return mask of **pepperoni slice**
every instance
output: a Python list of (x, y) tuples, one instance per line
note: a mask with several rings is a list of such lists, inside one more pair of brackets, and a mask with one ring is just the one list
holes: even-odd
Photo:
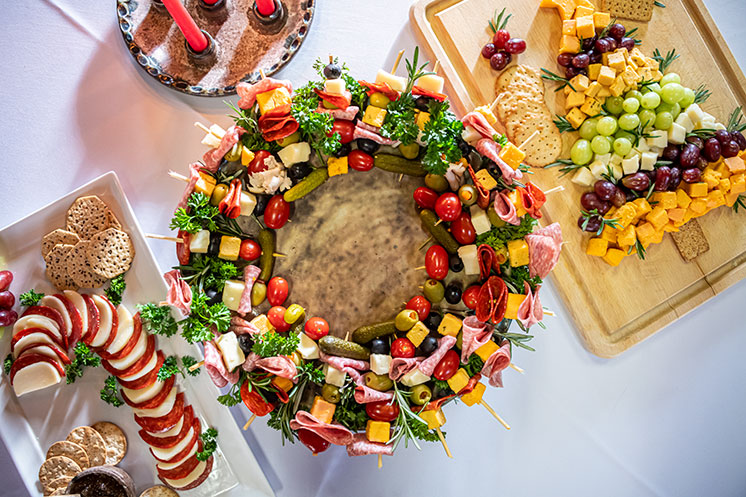
[(138, 312), (133, 318), (133, 322), (134, 330), (129, 340), (121, 350), (115, 353), (109, 353), (104, 350), (98, 353), (102, 359), (111, 360), (119, 360), (127, 356), (135, 347), (142, 333), (142, 323)]
[(142, 440), (151, 446), (161, 448), (169, 448), (174, 446), (187, 435), (188, 431), (192, 427), (194, 415), (192, 406), (188, 406), (183, 409), (183, 422), (182, 427), (179, 433), (170, 437), (156, 437), (144, 429), (142, 429), (138, 432)]
[(99, 330), (100, 320), (100, 314), (91, 297), (86, 294), (82, 294), (88, 313), (88, 329), (84, 331), (83, 335), (81, 339), (86, 345), (90, 345), (94, 341)]
[(119, 379), (119, 384), (123, 387), (133, 390), (143, 389), (153, 385), (157, 379), (158, 373), (165, 360), (164, 354), (159, 350), (157, 353), (157, 360), (155, 367), (150, 372), (143, 376), (134, 380), (128, 381)]
[(58, 326), (63, 342), (63, 346), (66, 351), (69, 347), (68, 338), (69, 332), (60, 313), (56, 310), (45, 306), (31, 306), (25, 310), (21, 316), (22, 317), (29, 315), (39, 315), (55, 321)]
[(140, 409), (152, 409), (161, 405), (168, 396), (175, 383), (175, 376), (172, 376), (167, 379), (160, 391), (152, 398), (146, 401), (140, 403), (136, 403), (129, 399), (125, 392), (122, 390), (122, 397), (126, 404), (133, 408)]
[(142, 417), (135, 415), (134, 418), (137, 424), (147, 431), (153, 433), (165, 431), (174, 426), (183, 415), (184, 411), (184, 392), (179, 392), (176, 397), (174, 406), (170, 412), (163, 416), (159, 417)]
[[(157, 465), (156, 467), (159, 477), (174, 480), (184, 478), (192, 472), (196, 468), (200, 461), (197, 458), (195, 454), (178, 466), (174, 468), (166, 470), (160, 469)], [(198, 442), (198, 452), (203, 451), (203, 444), (200, 439)]]
[(412, 94), (418, 96), (423, 96), (431, 98), (442, 102), (448, 97), (444, 94), (427, 90), (415, 85), (412, 90)]
[(103, 367), (111, 374), (117, 377), (123, 377), (130, 376), (140, 371), (150, 361), (155, 350), (155, 339), (153, 335), (148, 335), (146, 349), (143, 355), (133, 364), (127, 368), (122, 370), (114, 368), (107, 360), (103, 360), (102, 363)]
[(346, 109), (350, 106), (351, 102), (351, 94), (348, 90), (342, 95), (329, 93), (318, 89), (314, 89), (314, 92), (323, 100), (340, 109)]
[(373, 93), (381, 93), (385, 95), (390, 101), (398, 100), (399, 96), (399, 92), (393, 89), (386, 83), (370, 83), (362, 80), (358, 82), (362, 86), (367, 88), (366, 94), (370, 97)]

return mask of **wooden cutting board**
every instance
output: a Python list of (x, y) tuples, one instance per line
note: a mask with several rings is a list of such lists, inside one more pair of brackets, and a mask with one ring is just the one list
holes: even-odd
[[(580, 334), (591, 352), (602, 357), (615, 356), (659, 330), (740, 280), (746, 275), (746, 213), (736, 213), (723, 206), (698, 219), (712, 248), (690, 264), (684, 262), (668, 234), (662, 243), (649, 247), (645, 261), (629, 256), (615, 269), (599, 259), (584, 254), (587, 238), (576, 226), (580, 210), (579, 197), (586, 190), (571, 183), (568, 176), (560, 180), (556, 169), (537, 170), (531, 180), (546, 190), (557, 184), (565, 185), (565, 192), (552, 194), (544, 208), (545, 222), (560, 222), (566, 240), (559, 263), (552, 274), (554, 282), (573, 318)], [(539, 9), (539, 0), (526, 0), (508, 3), (491, 0), (421, 0), (413, 5), (409, 17), (433, 59), (439, 60), (449, 86), (448, 91), (456, 111), (462, 115), (473, 108), (494, 101), (494, 82), (498, 75), (480, 55), (481, 47), (491, 39), (487, 21), (505, 5), (513, 15), (507, 27), (513, 37), (523, 37), (527, 42), (527, 51), (517, 57), (517, 62), (560, 73), (556, 60), (561, 24), (555, 9)], [(684, 85), (694, 88), (704, 83), (714, 94), (701, 106), (723, 123), (736, 105), (746, 106), (746, 79), (701, 0), (667, 0), (665, 9), (657, 7), (649, 24), (621, 20), (628, 29), (639, 27), (636, 37), (643, 40), (641, 49), (649, 56), (656, 47), (664, 53), (674, 47), (681, 56), (669, 69), (681, 74)], [(555, 93), (553, 84), (547, 81), (545, 94), (548, 106), (554, 113), (562, 113), (564, 101), (563, 92)], [(576, 137), (566, 133), (564, 158)]]

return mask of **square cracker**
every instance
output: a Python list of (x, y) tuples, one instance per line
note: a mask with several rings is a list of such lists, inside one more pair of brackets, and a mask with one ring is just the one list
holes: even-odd
[(710, 249), (709, 244), (700, 225), (696, 219), (693, 219), (688, 222), (679, 228), (679, 231), (670, 233), (682, 257), (686, 262), (690, 262)]
[(654, 4), (655, 0), (604, 0), (603, 10), (609, 12), (612, 18), (616, 17), (647, 22), (652, 18)]

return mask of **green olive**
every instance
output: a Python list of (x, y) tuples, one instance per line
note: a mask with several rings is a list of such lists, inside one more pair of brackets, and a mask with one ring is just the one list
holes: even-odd
[(425, 298), (429, 301), (434, 304), (441, 302), (444, 298), (444, 294), (445, 290), (441, 282), (433, 279), (428, 279), (425, 283), (423, 287), (423, 291)]
[(241, 159), (242, 146), (240, 143), (236, 143), (224, 156), (224, 160), (231, 162), (237, 161)]
[(327, 109), (335, 109), (338, 107), (325, 100), (322, 100), (322, 106)]
[(299, 367), (303, 365), (303, 359), (299, 351), (294, 351), (291, 355), (290, 357), (292, 361), (295, 365)]
[(408, 331), (417, 323), (418, 319), (418, 314), (415, 310), (409, 309), (405, 309), (400, 312), (395, 318), (395, 327), (400, 331)]
[(457, 336), (457, 339), (456, 346), (458, 349), (462, 349), (463, 341), (463, 330), (460, 330)]
[(299, 131), (297, 131), (292, 134), (284, 138), (277, 140), (276, 141), (279, 146), (284, 147), (288, 146), (289, 145), (300, 141), (301, 136)]
[(465, 184), (460, 187), (458, 191), (458, 195), (460, 199), (465, 205), (470, 206), (476, 203), (478, 194), (477, 189), (473, 185)]
[(266, 297), (267, 289), (266, 284), (260, 281), (256, 281), (251, 290), (251, 302), (253, 307), (257, 307), (264, 301)]
[(411, 390), (411, 401), (416, 405), (425, 405), (430, 400), (432, 396), (432, 392), (430, 388), (425, 384), (415, 385)]
[(400, 144), (398, 148), (401, 154), (407, 159), (415, 159), (418, 157), (420, 148), (416, 142), (414, 142), (409, 145)]
[(210, 204), (214, 206), (218, 206), (221, 201), (225, 198), (228, 192), (229, 187), (225, 184), (218, 184), (214, 188), (210, 198)]
[(303, 307), (297, 304), (291, 304), (286, 310), (284, 317), (284, 321), (289, 324), (293, 324), (303, 317), (305, 311)]
[(449, 185), (447, 181), (444, 176), (432, 174), (427, 174), (425, 177), (425, 182), (426, 186), (434, 190), (439, 193), (443, 193), (449, 189)]
[(323, 386), (321, 391), (323, 399), (331, 403), (335, 404), (339, 402), (341, 397), (339, 389), (337, 386), (329, 384), (330, 383), (325, 383)]
[(507, 223), (500, 218), (494, 208), (488, 208), (487, 211), (488, 218), (492, 225), (499, 228), (504, 227)]
[(372, 372), (369, 372), (364, 375), (365, 384), (369, 387), (379, 391), (387, 391), (393, 388), (393, 382), (388, 375), (378, 375)]
[(379, 92), (377, 92), (372, 94), (369, 98), (370, 105), (381, 108), (386, 108), (390, 102), (390, 100), (387, 96)]
[(495, 254), (496, 259), (499, 264), (503, 264), (508, 260), (509, 256), (508, 250), (506, 246), (503, 246), (498, 249), (496, 249)]

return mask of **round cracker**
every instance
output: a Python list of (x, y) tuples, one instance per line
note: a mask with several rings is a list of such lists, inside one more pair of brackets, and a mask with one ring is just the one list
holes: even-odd
[(87, 259), (92, 271), (102, 277), (110, 279), (125, 272), (129, 269), (135, 253), (134, 247), (130, 238), (126, 232), (113, 228), (109, 228), (92, 236), (89, 245), (86, 250)]
[(71, 459), (64, 456), (55, 456), (44, 461), (41, 466), (39, 472), (39, 480), (43, 487), (44, 486), (59, 478), (66, 477), (70, 477), (71, 478), (81, 471), (80, 466)]
[(178, 497), (179, 495), (177, 492), (170, 488), (162, 485), (157, 485), (147, 489), (141, 493), (139, 497)]
[(67, 266), (65, 262), (66, 257), (74, 246), (72, 245), (56, 244), (49, 252), (45, 258), (46, 266), (46, 275), (48, 280), (59, 290), (77, 290), (74, 282), (67, 271)]
[(88, 239), (93, 235), (109, 227), (110, 223), (108, 214), (109, 208), (99, 197), (93, 195), (89, 196), (80, 197), (74, 201), (68, 211), (66, 224), (67, 230), (75, 232), (83, 239)]
[(115, 424), (108, 422), (97, 422), (91, 426), (95, 430), (102, 436), (106, 446), (106, 465), (116, 465), (123, 459), (127, 451), (127, 440), (123, 431)]
[(90, 243), (88, 240), (82, 240), (72, 248), (65, 258), (64, 263), (67, 268), (67, 272), (70, 276), (75, 284), (79, 288), (96, 288), (100, 287), (105, 283), (106, 279), (92, 271), (86, 255), (86, 251)]
[(87, 453), (84, 448), (76, 443), (65, 440), (56, 442), (49, 447), (46, 455), (46, 459), (57, 456), (65, 456), (77, 463), (83, 471), (91, 466)]
[(45, 496), (61, 495), (65, 495), (67, 490), (67, 486), (72, 479), (72, 477), (68, 476), (64, 476), (54, 480), (43, 486), (43, 492)]
[(73, 246), (81, 240), (76, 233), (62, 229), (57, 229), (45, 235), (42, 239), (42, 245), (41, 249), (42, 253), (42, 257), (46, 259), (48, 253), (58, 244), (63, 244)]
[(102, 466), (106, 464), (106, 445), (103, 438), (99, 432), (89, 426), (81, 426), (72, 430), (65, 439), (83, 447), (89, 458), (89, 463), (91, 467)]

